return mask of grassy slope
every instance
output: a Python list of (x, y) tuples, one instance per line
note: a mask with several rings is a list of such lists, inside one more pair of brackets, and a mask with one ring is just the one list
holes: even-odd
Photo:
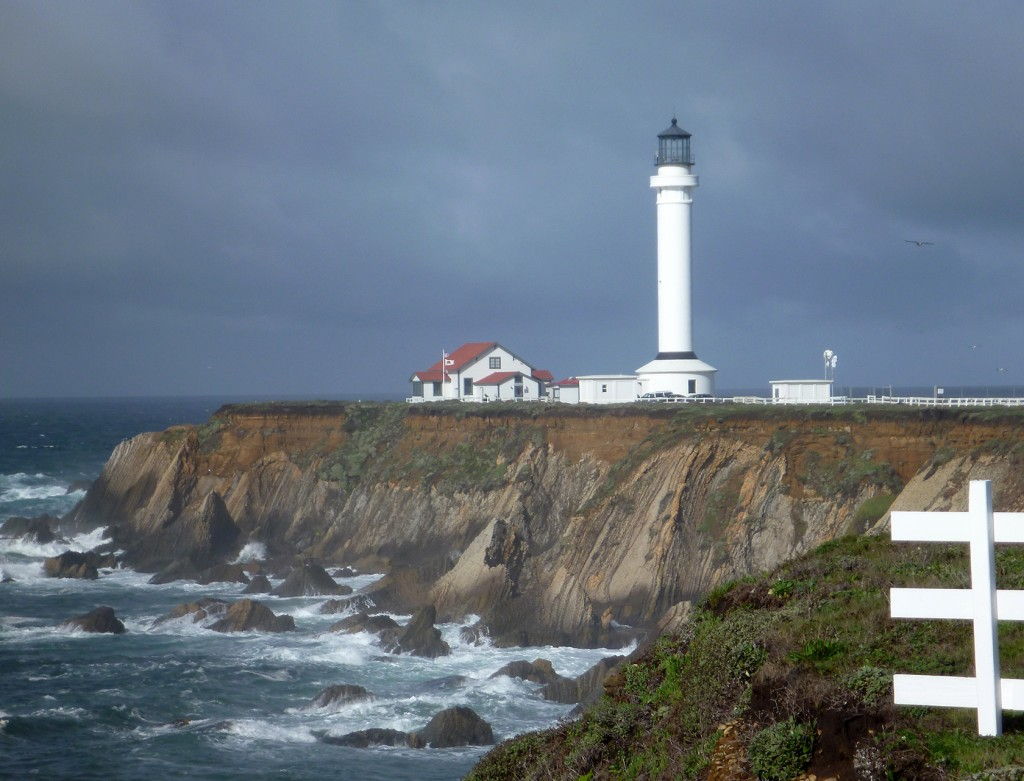
[[(705, 778), (717, 743), (716, 765), (731, 757), (737, 769), (715, 778), (745, 778), (752, 753), (763, 778), (788, 779), (805, 769), (821, 778), (957, 778), (981, 771), (1024, 763), (1024, 718), (1007, 715), (1003, 738), (977, 738), (973, 711), (891, 706), (891, 676), (894, 672), (971, 675), (971, 631), (968, 622), (893, 620), (888, 617), (889, 586), (966, 587), (968, 579), (966, 546), (894, 544), (883, 538), (849, 537), (829, 544), (768, 574), (747, 578), (715, 590), (697, 607), (685, 635), (661, 638), (636, 661), (608, 680), (604, 697), (578, 720), (545, 732), (524, 735), (500, 745), (480, 762), (470, 779), (609, 778)], [(1000, 625), (1003, 676), (1024, 678), (1024, 624)], [(999, 588), (1024, 589), (1024, 550), (1006, 548), (997, 554)], [(809, 725), (803, 747), (814, 746), (811, 760), (801, 757), (800, 725)], [(1024, 778), (1024, 772), (1000, 777)]]

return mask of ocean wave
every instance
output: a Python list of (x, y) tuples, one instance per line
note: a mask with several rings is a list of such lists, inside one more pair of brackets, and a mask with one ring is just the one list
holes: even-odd
[(267, 557), (267, 551), (264, 543), (256, 541), (250, 541), (245, 544), (234, 561), (233, 563), (237, 564), (255, 561), (264, 561)]
[(265, 720), (255, 719), (231, 720), (226, 726), (225, 733), (245, 740), (302, 743), (313, 743), (318, 740), (306, 726), (285, 726)]
[(9, 488), (0, 492), (0, 501), (7, 502), (11, 502), (34, 499), (47, 499), (66, 495), (67, 491), (65, 486), (52, 485), (46, 486), (22, 486)]
[(21, 472), (8, 474), (0, 474), (0, 502), (15, 502), (36, 499), (45, 499), (65, 496), (67, 492), (67, 482), (41, 472), (32, 474)]
[[(53, 542), (40, 544), (25, 538), (0, 538), (0, 555), (14, 555), (34, 559), (41, 559), (56, 556), (68, 550), (83, 552), (90, 550), (102, 544), (105, 539), (106, 527), (101, 527), (92, 531), (76, 535), (66, 540), (57, 539)], [(11, 562), (0, 560), (1, 565), (6, 569), (18, 580), (18, 575), (14, 572)]]

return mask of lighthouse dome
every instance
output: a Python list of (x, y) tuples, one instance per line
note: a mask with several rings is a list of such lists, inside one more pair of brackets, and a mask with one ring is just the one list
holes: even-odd
[(677, 120), (674, 116), (671, 121), (671, 126), (658, 135), (659, 143), (656, 165), (692, 165), (693, 162), (690, 145), (691, 134), (678, 126)]

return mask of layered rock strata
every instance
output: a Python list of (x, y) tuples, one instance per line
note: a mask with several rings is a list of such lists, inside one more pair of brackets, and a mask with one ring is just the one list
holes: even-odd
[(306, 556), (328, 564), (389, 573), (370, 595), (378, 610), (409, 613), (432, 604), (441, 622), (478, 616), (498, 644), (563, 644), (622, 647), (641, 629), (669, 628), (684, 615), (690, 601), (727, 579), (766, 569), (838, 536), (885, 523), (887, 508), (943, 509), (963, 506), (966, 483), (970, 478), (992, 478), (999, 510), (1024, 510), (1024, 426), (1010, 413), (870, 409), (644, 408), (589, 409), (519, 405), (472, 407), (324, 404), (231, 406), (221, 409), (207, 425), (141, 435), (119, 445), (82, 502), (63, 520), (65, 530), (107, 525), (129, 564), (152, 572), (170, 567), (179, 577), (231, 561), (246, 542), (261, 542), (273, 557)]

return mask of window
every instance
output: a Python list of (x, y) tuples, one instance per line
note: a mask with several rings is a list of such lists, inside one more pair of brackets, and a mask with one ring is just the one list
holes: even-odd
[(423, 397), (423, 382), (418, 380), (412, 382), (412, 396), (417, 397)]
[(494, 356), (489, 358), (489, 369), (501, 369), (501, 356)]
[(696, 379), (688, 379), (688, 394), (696, 394)]
[(601, 392), (603, 393), (607, 392), (607, 386), (606, 384), (602, 384), (601, 388)]
[(436, 381), (432, 383), (432, 396), (438, 397), (442, 395), (442, 383)]
[(473, 379), (466, 377), (463, 381), (463, 395), (466, 396), (472, 395), (473, 391)]

